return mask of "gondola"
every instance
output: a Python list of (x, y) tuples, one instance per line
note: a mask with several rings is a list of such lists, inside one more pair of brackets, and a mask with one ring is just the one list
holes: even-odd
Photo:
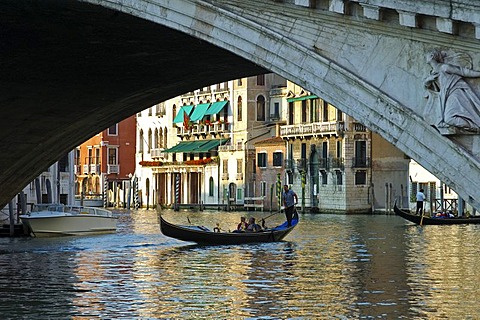
[(215, 232), (203, 226), (185, 225), (176, 225), (169, 222), (164, 219), (163, 216), (160, 216), (160, 228), (162, 233), (166, 236), (180, 240), (190, 242), (194, 242), (200, 244), (218, 245), (229, 244), (235, 244), (256, 243), (275, 242), (283, 240), (295, 227), (299, 222), (298, 214), (295, 213), (290, 227), (287, 227), (287, 222), (273, 228), (266, 229), (259, 232), (243, 232), (239, 233), (231, 232)]
[(423, 220), (421, 215), (414, 215), (407, 212), (397, 207), (395, 203), (394, 208), (395, 213), (401, 217), (411, 222), (421, 225), (443, 225), (466, 224), (480, 224), (480, 217), (472, 217), (468, 218), (464, 217), (456, 217), (452, 218), (442, 217), (429, 217), (423, 216)]

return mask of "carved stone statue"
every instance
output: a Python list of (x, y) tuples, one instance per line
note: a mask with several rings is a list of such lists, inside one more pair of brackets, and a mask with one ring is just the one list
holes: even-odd
[[(466, 60), (471, 60), (469, 56), (465, 55), (448, 56), (446, 52), (438, 50), (434, 50), (426, 55), (427, 61), (431, 66), (432, 70), (429, 76), (425, 79), (424, 83), (425, 87), (428, 91), (428, 99), (424, 114), (424, 118), (437, 128), (445, 128), (454, 127), (462, 129), (476, 129), (480, 128), (480, 100), (479, 95), (471, 85), (467, 82), (465, 78), (480, 78), (480, 72), (472, 69), (471, 63), (465, 63)], [(460, 57), (464, 59), (463, 64), (469, 64), (469, 66), (463, 66)]]

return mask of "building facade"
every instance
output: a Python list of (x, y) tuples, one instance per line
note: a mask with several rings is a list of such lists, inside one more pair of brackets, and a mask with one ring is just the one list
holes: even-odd
[(136, 120), (135, 116), (131, 116), (99, 133), (86, 141), (76, 148), (75, 153), (75, 174), (76, 178), (75, 189), (75, 198), (77, 204), (96, 206), (125, 206), (127, 200), (128, 192), (131, 188), (130, 181), (135, 172), (136, 128)]
[[(399, 150), (371, 132), (352, 117), (345, 114), (326, 101), (289, 82), (287, 98), (288, 106), (287, 125), (281, 127), (280, 136), (286, 141), (285, 183), (291, 185), (298, 195), (303, 211), (307, 208), (322, 212), (363, 213), (391, 207), (394, 199), (401, 194), (400, 190), (402, 185), (406, 189), (408, 178), (408, 161)], [(378, 186), (390, 182), (388, 191)]]

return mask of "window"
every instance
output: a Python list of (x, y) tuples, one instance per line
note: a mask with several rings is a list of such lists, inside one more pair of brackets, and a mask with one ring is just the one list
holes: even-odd
[(113, 165), (114, 165), (118, 164), (117, 159), (117, 148), (108, 148), (108, 164)]
[(239, 78), (237, 81), (237, 85), (240, 86), (244, 85), (242, 83), (242, 78)]
[(65, 154), (58, 162), (58, 167), (60, 172), (68, 172), (68, 154)]
[(293, 102), (289, 102), (288, 109), (288, 125), (293, 125), (294, 123), (294, 104)]
[(327, 172), (325, 170), (321, 170), (320, 172), (322, 180), (322, 185), (327, 185), (328, 181), (328, 179)]
[(243, 189), (239, 188), (237, 190), (237, 200), (242, 200), (243, 198)]
[(152, 107), (151, 107), (149, 108), (148, 109), (148, 116), (152, 116)]
[(88, 148), (88, 158), (86, 162), (89, 165), (93, 164), (92, 163), (93, 154), (93, 150), (92, 148)]
[(262, 197), (266, 197), (267, 193), (267, 183), (265, 181), (261, 181), (260, 185), (261, 189), (261, 195)]
[(311, 102), (311, 122), (319, 122), (319, 100), (317, 99), (312, 99)]
[(165, 126), (164, 131), (163, 140), (164, 138), (163, 145), (165, 149), (167, 146), (167, 141), (168, 131), (166, 127)]
[(148, 134), (148, 143), (147, 148), (148, 152), (146, 153), (150, 153), (151, 152), (152, 142), (152, 131), (153, 130), (149, 129)]
[(223, 162), (222, 160), (223, 164), (222, 168), (223, 166), (223, 171), (221, 171), (225, 174), (229, 173), (228, 172), (228, 160), (223, 160)]
[(237, 174), (242, 174), (243, 172), (242, 168), (243, 166), (243, 159), (237, 159)]
[(302, 143), (301, 146), (301, 159), (306, 159), (307, 150), (306, 145), (306, 143)]
[(283, 163), (283, 153), (281, 152), (274, 152), (273, 155), (273, 166), (276, 167), (282, 167)]
[(273, 117), (275, 119), (280, 119), (280, 104), (279, 102), (275, 102), (274, 104), (274, 108), (273, 112), (274, 110)]
[(355, 167), (365, 167), (367, 164), (367, 158), (366, 141), (355, 141), (355, 154), (354, 163)]
[(237, 119), (238, 121), (242, 121), (242, 98), (240, 95), (237, 100)]
[(263, 73), (262, 75), (258, 75), (257, 78), (257, 84), (258, 86), (262, 86), (265, 85), (265, 76)]
[(153, 148), (158, 148), (159, 146), (159, 135), (158, 128), (155, 128), (155, 132), (153, 136)]
[(366, 185), (366, 180), (367, 182), (366, 175), (366, 171), (364, 170), (360, 170), (355, 172), (355, 185)]
[(336, 153), (336, 157), (338, 158), (342, 158), (342, 141), (337, 141), (336, 146), (337, 148)]
[(329, 104), (325, 101), (324, 100), (323, 109), (323, 122), (328, 122), (329, 120)]
[(143, 143), (144, 139), (144, 135), (143, 130), (140, 130), (139, 137), (138, 145), (139, 153), (143, 153), (144, 144)]
[(336, 184), (338, 185), (342, 185), (343, 183), (343, 176), (341, 171), (339, 170), (335, 170), (336, 180)]
[(266, 168), (267, 166), (267, 153), (258, 153), (257, 156), (257, 166), (260, 168)]
[(214, 181), (213, 177), (210, 177), (209, 180), (209, 196), (213, 197), (214, 195)]
[(81, 152), (79, 148), (78, 147), (75, 151), (75, 165), (77, 165), (77, 166), (81, 164)]
[(256, 106), (257, 106), (256, 111), (257, 109), (257, 121), (265, 121), (265, 97), (261, 95), (257, 97)]
[(118, 128), (118, 124), (116, 124), (108, 128), (108, 132), (107, 134), (111, 136), (116, 136), (117, 134)]
[(301, 121), (302, 123), (306, 123), (307, 121), (307, 100), (302, 100), (301, 103)]
[(95, 156), (94, 163), (96, 164), (100, 164), (101, 151), (100, 148), (96, 148), (95, 151)]
[(339, 121), (343, 121), (343, 113), (342, 111), (337, 109), (337, 119), (335, 120)]

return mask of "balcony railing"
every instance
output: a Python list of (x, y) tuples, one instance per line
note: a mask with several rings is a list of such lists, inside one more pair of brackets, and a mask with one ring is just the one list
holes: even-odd
[(306, 171), (307, 167), (307, 160), (305, 159), (297, 159), (297, 169), (300, 171)]
[(372, 165), (371, 164), (370, 158), (359, 157), (355, 157), (353, 158), (352, 159), (352, 167), (355, 168), (368, 168)]
[(191, 128), (186, 129), (183, 127), (177, 127), (177, 136), (181, 136), (181, 137), (185, 136), (189, 136), (193, 133), (192, 132)]
[(119, 165), (115, 165), (109, 164), (107, 166), (107, 173), (110, 174), (118, 174), (119, 172)]
[(344, 158), (331, 158), (330, 161), (331, 168), (338, 169), (344, 170)]
[(202, 124), (194, 124), (192, 128), (192, 134), (197, 134), (195, 135), (203, 134), (207, 134), (208, 130), (209, 132), (209, 126)]
[(352, 123), (353, 129), (353, 131), (360, 132), (366, 132), (367, 130), (367, 128), (362, 124), (358, 122), (354, 122)]
[(151, 149), (150, 154), (152, 158), (163, 158), (167, 155), (162, 151), (165, 149), (161, 149), (157, 148), (155, 149)]
[(280, 130), (280, 134), (282, 137), (303, 136), (329, 135), (338, 135), (345, 130), (345, 125), (343, 121), (340, 122), (334, 121), (332, 122), (318, 122), (314, 123), (300, 124), (281, 126)]
[(83, 174), (89, 174), (89, 166), (90, 165), (87, 164), (83, 165)]
[(285, 170), (290, 171), (290, 172), (294, 171), (294, 163), (293, 159), (285, 159)]
[(93, 174), (99, 174), (100, 172), (100, 165), (96, 164), (91, 164), (90, 167), (90, 173)]
[(222, 180), (228, 180), (229, 178), (229, 177), (228, 173), (222, 173)]
[(236, 180), (243, 180), (243, 173), (237, 173), (236, 178)]

